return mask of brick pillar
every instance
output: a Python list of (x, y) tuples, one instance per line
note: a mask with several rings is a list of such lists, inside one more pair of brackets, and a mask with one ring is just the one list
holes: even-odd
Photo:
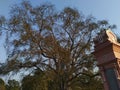
[(100, 69), (101, 74), (104, 85), (105, 90), (120, 90), (120, 45), (117, 41), (117, 40), (116, 36), (111, 32), (113, 31), (107, 30), (106, 31), (99, 33), (101, 34), (97, 36), (95, 40), (94, 38), (94, 44), (95, 44), (94, 48), (95, 48), (94, 54), (97, 60), (99, 69)]

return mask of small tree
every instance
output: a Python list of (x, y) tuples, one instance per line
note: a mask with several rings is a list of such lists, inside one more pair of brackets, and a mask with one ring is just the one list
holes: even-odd
[(20, 90), (20, 86), (18, 81), (14, 80), (8, 80), (8, 84), (6, 86), (6, 90)]
[(48, 90), (48, 87), (47, 89), (48, 85), (47, 81), (48, 81), (44, 75), (45, 75), (44, 72), (40, 71), (37, 71), (33, 74), (35, 75), (30, 76), (30, 75), (25, 76), (22, 81), (22, 90)]
[(5, 83), (0, 77), (0, 90), (5, 90)]

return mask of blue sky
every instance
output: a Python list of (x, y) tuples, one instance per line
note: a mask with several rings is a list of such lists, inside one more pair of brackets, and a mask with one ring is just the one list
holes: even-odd
[[(38, 5), (45, 2), (49, 2), (55, 5), (58, 10), (60, 10), (67, 6), (74, 7), (76, 8), (86, 16), (89, 15), (93, 15), (96, 19), (101, 20), (106, 19), (104, 20), (108, 20), (110, 24), (114, 24), (117, 25), (117, 32), (120, 32), (119, 29), (120, 31), (120, 10), (119, 12), (120, 6), (120, 0), (27, 0), (30, 1), (34, 6), (37, 5)], [(23, 0), (0, 0), (0, 15), (3, 15), (7, 17), (9, 16), (9, 11), (11, 6), (13, 6), (13, 4), (18, 3), (18, 4)], [(2, 44), (0, 44), (0, 51), (1, 55), (0, 56), (0, 60), (4, 60), (5, 59), (4, 55), (5, 57), (5, 52)]]

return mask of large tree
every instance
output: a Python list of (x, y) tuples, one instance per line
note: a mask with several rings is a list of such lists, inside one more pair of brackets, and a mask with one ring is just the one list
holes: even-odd
[[(73, 88), (74, 84), (78, 83), (76, 82), (81, 82), (85, 83), (89, 81), (90, 83), (91, 81), (89, 80), (83, 81), (81, 76), (83, 75), (92, 78), (99, 74), (93, 73), (93, 69), (96, 65), (95, 60), (92, 54), (91, 53), (92, 47), (93, 49), (93, 38), (96, 34), (96, 32), (98, 32), (102, 29), (104, 29), (109, 27), (111, 28), (108, 22), (104, 20), (100, 21), (94, 20), (96, 19), (91, 16), (86, 17), (83, 15), (76, 9), (68, 7), (64, 8), (63, 10), (58, 12), (56, 11), (54, 6), (50, 4), (43, 4), (39, 6), (35, 7), (33, 7), (30, 3), (25, 1), (18, 5), (13, 6), (10, 15), (9, 19), (5, 19), (4, 17), (1, 17), (0, 22), (0, 28), (6, 32), (6, 41), (8, 49), (7, 48), (8, 54), (8, 60), (6, 66), (1, 67), (1, 72), (4, 73), (12, 71), (17, 70), (17, 71), (22, 68), (31, 68), (35, 70), (41, 70), (45, 72), (46, 79), (48, 79), (52, 81), (54, 80), (55, 81), (50, 83), (57, 85), (55, 86), (60, 90), (69, 90)], [(77, 79), (80, 78), (82, 79)]]

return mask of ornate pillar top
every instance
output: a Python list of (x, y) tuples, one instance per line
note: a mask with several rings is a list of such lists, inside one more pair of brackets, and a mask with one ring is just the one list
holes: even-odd
[(109, 29), (105, 31), (107, 32), (106, 33), (108, 37), (108, 40), (112, 42), (113, 43), (118, 43), (117, 40), (117, 38), (115, 34)]
[(115, 34), (109, 29), (107, 30), (105, 30), (99, 33), (99, 34), (94, 40), (95, 44), (100, 44), (106, 41), (107, 40), (108, 40), (112, 43), (114, 43), (118, 45), (120, 45), (117, 41), (117, 38)]

